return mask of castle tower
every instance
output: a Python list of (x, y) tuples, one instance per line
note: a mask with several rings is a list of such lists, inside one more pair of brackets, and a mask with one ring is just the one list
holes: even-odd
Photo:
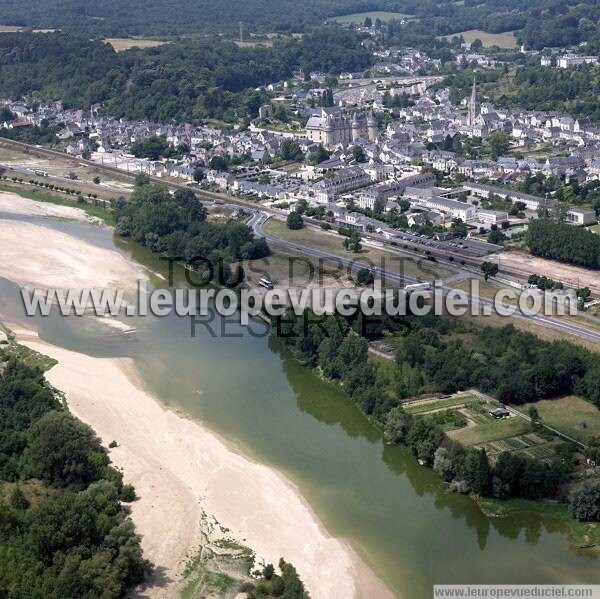
[(468, 107), (468, 111), (467, 122), (468, 126), (474, 126), (476, 119), (479, 114), (479, 104), (477, 100), (476, 80), (474, 76), (471, 96), (469, 100)]
[(368, 139), (371, 141), (376, 141), (379, 134), (377, 121), (372, 110), (367, 114), (367, 129)]
[(354, 142), (360, 137), (361, 133), (361, 124), (356, 113), (355, 113), (352, 120), (351, 129), (351, 137), (353, 142)]

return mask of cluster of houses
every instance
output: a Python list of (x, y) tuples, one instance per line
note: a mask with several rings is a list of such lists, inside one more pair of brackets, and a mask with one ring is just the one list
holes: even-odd
[[(140, 172), (192, 182), (199, 171), (204, 175), (203, 183), (234, 194), (290, 204), (302, 199), (313, 205), (341, 209), (349, 203), (377, 213), (397, 209), (399, 196), (409, 201), (413, 221), (443, 222), (452, 219), (497, 226), (508, 218), (507, 213), (482, 210), (468, 198), (486, 198), (492, 194), (538, 211), (540, 198), (511, 191), (504, 185), (537, 173), (584, 181), (600, 180), (600, 126), (565, 115), (544, 112), (500, 109), (479, 100), (475, 80), (470, 94), (458, 107), (450, 101), (449, 90), (431, 86), (439, 77), (413, 77), (403, 82), (393, 76), (404, 73), (415, 74), (435, 65), (424, 52), (408, 49), (378, 51), (376, 70), (391, 75), (392, 86), (346, 84), (335, 92), (335, 106), (321, 106), (326, 88), (292, 92), (286, 83), (268, 85), (272, 101), (260, 108), (258, 119), (247, 128), (222, 129), (210, 126), (175, 125), (116, 119), (102, 115), (99, 105), (87, 111), (65, 109), (61, 102), (35, 104), (35, 109), (21, 101), (0, 100), (16, 117), (0, 126), (10, 128), (48, 123), (57, 124), (57, 135), (67, 153), (83, 157), (130, 172)], [(501, 156), (496, 160), (466, 158), (452, 140), (489, 137), (494, 132), (504, 132), (525, 157)], [(270, 165), (282, 152), (282, 145), (292, 138), (307, 157), (322, 147), (328, 150), (329, 158), (317, 164), (301, 163), (290, 169), (272, 169)], [(162, 136), (177, 152), (176, 158), (155, 160), (133, 156), (132, 145), (151, 136)], [(400, 117), (379, 126), (377, 116), (391, 110), (384, 105), (385, 95), (409, 94), (417, 100), (395, 110)], [(301, 126), (293, 128), (269, 127), (277, 103), (293, 109)], [(435, 175), (422, 171), (424, 165), (451, 176), (458, 175), (465, 182), (458, 191), (435, 187)], [(575, 209), (566, 214), (568, 223), (587, 224), (596, 218), (592, 211)], [(229, 172), (211, 169), (216, 157), (239, 157)], [(542, 143), (552, 154), (544, 160), (537, 158), (532, 149)], [(589, 57), (567, 54), (552, 57), (558, 67), (573, 56), (586, 62)], [(351, 214), (349, 226), (364, 226), (364, 216)], [(343, 73), (339, 79), (359, 79), (363, 74)], [(311, 79), (318, 80), (325, 75), (312, 72)], [(356, 146), (360, 147), (361, 162), (357, 162)], [(471, 60), (467, 47), (461, 55)], [(490, 181), (499, 185), (491, 189)]]
[(550, 67), (554, 67), (564, 69), (586, 65), (595, 65), (599, 64), (599, 56), (576, 54), (568, 52), (570, 53), (558, 54), (552, 53), (543, 55), (540, 59), (541, 66)]

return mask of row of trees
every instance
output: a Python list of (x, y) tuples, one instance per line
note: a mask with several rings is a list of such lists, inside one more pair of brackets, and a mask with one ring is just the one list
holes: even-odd
[(0, 485), (11, 490), (7, 500), (0, 499), (0, 595), (15, 597), (124, 597), (132, 587), (142, 582), (150, 571), (150, 564), (143, 558), (139, 539), (120, 501), (132, 501), (135, 495), (132, 488), (123, 484), (121, 474), (110, 466), (109, 460), (93, 431), (68, 413), (43, 378), (43, 373), (17, 357), (2, 355), (3, 372), (0, 378)]
[(218, 272), (218, 283), (232, 285), (242, 282), (243, 274), (241, 268), (234, 273), (232, 269), (232, 262), (261, 258), (269, 255), (269, 247), (264, 239), (257, 239), (246, 225), (235, 220), (225, 223), (207, 222), (207, 210), (191, 190), (178, 190), (172, 196), (167, 188), (161, 185), (152, 185), (146, 176), (141, 175), (136, 178), (136, 186), (129, 202), (117, 202), (115, 206), (116, 229), (119, 234), (132, 238), (156, 252), (163, 252), (172, 257), (176, 257), (198, 269), (203, 269), (210, 281)]
[(533, 255), (569, 262), (576, 265), (595, 269), (600, 268), (600, 237), (588, 230), (576, 227), (563, 223), (559, 223), (546, 219), (531, 220), (525, 239), (526, 243)]

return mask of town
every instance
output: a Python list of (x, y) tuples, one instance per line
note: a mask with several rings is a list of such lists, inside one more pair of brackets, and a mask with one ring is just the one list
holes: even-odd
[(600, 487), (600, 6), (597, 2), (400, 0), (167, 0), (163, 3), (104, 0), (0, 0), (0, 505), (0, 597), (298, 599), (489, 596), (526, 588), (532, 595), (598, 592)]
[[(7, 131), (35, 126), (54, 127), (55, 144), (70, 156), (77, 156), (130, 173), (143, 173), (254, 200), (264, 205), (293, 211), (299, 202), (314, 209), (314, 214), (344, 227), (394, 236), (398, 227), (450, 239), (458, 223), (466, 225), (468, 236), (482, 236), (501, 227), (505, 233), (492, 235), (491, 241), (511, 238), (511, 231), (540, 214), (554, 213), (566, 222), (582, 226), (595, 226), (600, 204), (570, 205), (557, 199), (557, 189), (541, 196), (519, 191), (519, 184), (539, 178), (594, 188), (600, 183), (600, 126), (563, 114), (535, 111), (498, 109), (481, 97), (475, 74), (469, 94), (452, 105), (448, 88), (441, 87), (442, 76), (417, 74), (425, 70), (435, 72), (437, 64), (421, 51), (406, 49), (400, 53), (385, 51), (386, 62), (375, 63), (371, 73), (298, 74), (293, 79), (264, 86), (271, 100), (260, 107), (259, 116), (243, 129), (139, 122), (102, 116), (102, 106), (93, 106), (91, 110), (64, 110), (60, 102), (28, 104), (20, 100), (0, 100), (10, 118), (0, 125)], [(472, 54), (469, 44), (462, 44), (456, 55), (457, 64), (479, 64), (482, 71), (487, 67), (486, 53)], [(558, 68), (566, 68), (570, 53), (558, 59)]]

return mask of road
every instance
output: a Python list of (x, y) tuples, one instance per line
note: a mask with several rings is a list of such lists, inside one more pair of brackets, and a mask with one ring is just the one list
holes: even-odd
[[(372, 265), (355, 260), (338, 256), (316, 248), (275, 238), (265, 233), (263, 227), (265, 223), (271, 216), (270, 214), (254, 209), (254, 213), (248, 224), (256, 236), (265, 238), (271, 247), (276, 247), (291, 253), (300, 253), (312, 257), (327, 259), (356, 271), (365, 268), (369, 269), (378, 276), (401, 286), (421, 283), (418, 279), (399, 273), (379, 268), (372, 268)], [(527, 320), (543, 327), (548, 328), (600, 344), (600, 332), (560, 320), (556, 318), (542, 315), (530, 316), (516, 311), (513, 317)], [(469, 296), (470, 301), (477, 306), (480, 314), (489, 315), (494, 313), (494, 302), (488, 299)], [(441, 286), (441, 292), (445, 298), (451, 290), (451, 287)]]
[[(111, 186), (101, 182), (97, 184), (92, 181), (73, 179), (48, 173), (47, 175), (43, 175), (43, 179), (69, 186), (75, 185), (89, 189), (97, 193), (104, 191), (119, 194), (127, 193), (126, 189)], [(14, 165), (6, 165), (0, 164), (0, 169), (3, 168), (22, 175), (25, 177), (32, 177), (41, 178), (42, 176), (35, 173), (37, 169), (33, 169)]]
[[(379, 242), (391, 249), (398, 249), (421, 258), (437, 260), (459, 269), (466, 267), (474, 268), (478, 270), (485, 259), (475, 245), (481, 242), (464, 241), (462, 248), (454, 242), (432, 242), (407, 232), (396, 233), (402, 238), (395, 241), (382, 239), (382, 235), (363, 233), (362, 237)], [(128, 179), (133, 180), (135, 175), (116, 168), (77, 158), (72, 158), (64, 153), (2, 138), (0, 143), (18, 148), (26, 153), (43, 155), (73, 162)], [(529, 317), (521, 316), (534, 320), (540, 325), (596, 342), (600, 343), (600, 332), (559, 321), (555, 318), (543, 316)], [(268, 237), (262, 232), (261, 223), (255, 233), (267, 238), (271, 245), (292, 251), (299, 251), (310, 256), (338, 260), (347, 265), (352, 263), (355, 268), (362, 268), (371, 266), (333, 256), (314, 248), (292, 244)], [(193, 189), (201, 198), (251, 210), (257, 211), (257, 203), (225, 194), (204, 190)], [(151, 181), (164, 185), (171, 189), (190, 189), (190, 186), (150, 176)], [(411, 278), (386, 271), (385, 277), (400, 284), (410, 284), (414, 282)], [(521, 280), (524, 273), (511, 271), (501, 265), (501, 274)], [(283, 214), (280, 210), (263, 207), (259, 210), (268, 217)], [(319, 226), (322, 222), (305, 217), (306, 222)], [(480, 304), (494, 305), (488, 300), (479, 300)]]

